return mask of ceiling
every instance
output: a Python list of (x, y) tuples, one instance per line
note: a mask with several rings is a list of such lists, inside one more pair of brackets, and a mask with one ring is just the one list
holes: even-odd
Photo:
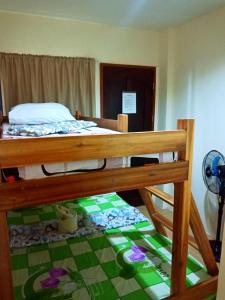
[(177, 26), (189, 21), (194, 18), (207, 13), (225, 5), (225, 0), (62, 0), (0, 0), (0, 10), (7, 11), (46, 16), (97, 23), (101, 23), (110, 25), (130, 27), (139, 29), (154, 30), (160, 30), (169, 27)]

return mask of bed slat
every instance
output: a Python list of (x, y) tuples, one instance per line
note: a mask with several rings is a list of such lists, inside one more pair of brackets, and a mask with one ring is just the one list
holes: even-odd
[(182, 130), (178, 131), (154, 132), (127, 133), (108, 135), (76, 136), (70, 137), (38, 138), (7, 140), (0, 140), (0, 168), (17, 167), (32, 164), (36, 164), (73, 161), (99, 159), (113, 157), (119, 157), (142, 154), (147, 154), (164, 152), (181, 151), (185, 151), (186, 136), (186, 132)]
[(117, 120), (113, 119), (98, 118), (89, 116), (82, 116), (79, 111), (76, 111), (75, 118), (78, 120), (92, 121), (96, 123), (99, 127), (106, 128), (112, 130), (123, 132), (127, 132), (128, 130), (128, 115), (126, 114), (118, 114), (117, 116)]
[(178, 162), (159, 164), (142, 167), (112, 169), (101, 171), (71, 175), (31, 180), (22, 181), (11, 183), (4, 183), (0, 185), (0, 193), (1, 197), (0, 206), (0, 210), (5, 210), (50, 203), (62, 200), (75, 198), (83, 196), (87, 196), (104, 193), (124, 190), (128, 190), (134, 188), (142, 188), (146, 186), (171, 182), (179, 182), (187, 179), (188, 169), (188, 161), (181, 162)]
[[(211, 294), (212, 295), (216, 293), (217, 289), (218, 280), (218, 276), (215, 276), (213, 277), (191, 287), (190, 287), (187, 289), (182, 293), (178, 295), (173, 295), (166, 298), (163, 300), (191, 300), (189, 299), (198, 300), (203, 299), (207, 296)], [(214, 299), (216, 298), (212, 298), (210, 299)]]

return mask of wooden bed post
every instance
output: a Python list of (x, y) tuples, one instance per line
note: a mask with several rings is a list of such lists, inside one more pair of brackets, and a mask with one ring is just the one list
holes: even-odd
[(117, 119), (118, 123), (118, 127), (117, 130), (121, 132), (128, 132), (128, 115), (124, 114), (118, 114)]
[[(0, 211), (0, 300), (13, 300), (13, 286), (12, 282), (11, 263), (10, 257), (9, 240), (8, 233), (7, 216), (7, 212), (3, 211)], [(2, 184), (1, 177), (0, 178), (0, 185)]]
[(185, 151), (179, 152), (178, 155), (179, 159), (189, 161), (188, 176), (188, 180), (179, 183), (175, 183), (174, 188), (175, 188), (174, 195), (174, 204), (173, 227), (173, 234), (172, 257), (172, 262), (171, 285), (171, 295), (178, 296), (184, 292), (186, 288), (186, 271), (188, 248), (188, 233), (190, 213), (191, 201), (191, 193), (192, 171), (193, 140), (193, 134), (194, 120), (178, 120), (177, 128), (186, 130), (187, 134), (186, 148)]
[(80, 111), (76, 110), (75, 115), (76, 120), (80, 120), (81, 116), (81, 115)]
[(2, 131), (3, 116), (2, 111), (0, 111), (0, 138), (2, 137), (2, 133), (3, 129)]
[(1, 300), (13, 300), (13, 292), (12, 277), (11, 270), (10, 265), (11, 267), (10, 254), (9, 243), (8, 234), (7, 217), (7, 213), (5, 212), (0, 212), (0, 284), (1, 296)]
[[(13, 300), (13, 285), (12, 281), (11, 262), (10, 256), (9, 239), (8, 233), (7, 216), (7, 212), (5, 211), (0, 211), (0, 300)], [(0, 113), (0, 139), (2, 136), (2, 130), (3, 132), (2, 126), (4, 119), (2, 112), (1, 110)], [(2, 183), (2, 174), (0, 169), (0, 186)]]

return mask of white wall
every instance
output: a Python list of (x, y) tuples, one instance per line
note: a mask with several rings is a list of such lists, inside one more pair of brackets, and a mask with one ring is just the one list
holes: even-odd
[(176, 127), (175, 122), (177, 118), (194, 118), (196, 122), (195, 133), (193, 170), (193, 193), (202, 217), (207, 229), (210, 234), (215, 234), (217, 215), (217, 198), (210, 193), (206, 193), (206, 188), (203, 183), (201, 167), (203, 159), (206, 153), (212, 149), (216, 149), (220, 151), (225, 155), (225, 135), (224, 137), (225, 106), (225, 8), (201, 17), (197, 18), (191, 22), (172, 30), (168, 31), (168, 40), (174, 41), (168, 46), (173, 48), (173, 55), (170, 59), (173, 71), (168, 70), (170, 80), (162, 89), (166, 88), (170, 90), (170, 98), (167, 94), (167, 117), (166, 128)]
[[(92, 23), (70, 21), (61, 19), (42, 17), (29, 15), (0, 12), (0, 34), (1, 38), (0, 49), (1, 52), (9, 52), (37, 54), (71, 56), (93, 57), (99, 62), (115, 63), (153, 66), (157, 66), (158, 62), (158, 33), (150, 31), (129, 29), (127, 28), (115, 27)], [(99, 111), (99, 79), (97, 75), (96, 97), (97, 99), (97, 111)]]

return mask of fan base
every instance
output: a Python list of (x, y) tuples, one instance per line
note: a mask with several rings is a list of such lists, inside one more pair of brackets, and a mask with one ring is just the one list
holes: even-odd
[(209, 241), (214, 255), (216, 262), (220, 262), (221, 251), (222, 245), (221, 241), (213, 240), (211, 240)]

